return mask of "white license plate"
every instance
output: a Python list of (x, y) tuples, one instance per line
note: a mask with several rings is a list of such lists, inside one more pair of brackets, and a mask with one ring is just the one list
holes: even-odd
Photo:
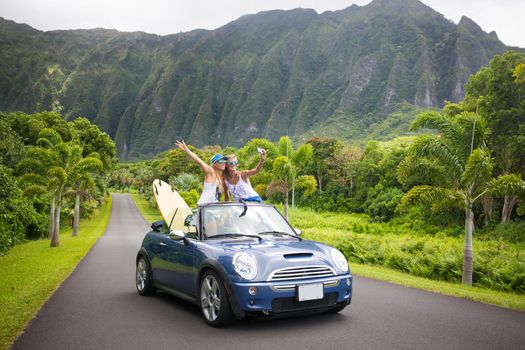
[(322, 283), (319, 283), (315, 284), (298, 285), (297, 292), (297, 300), (300, 301), (314, 300), (323, 299), (324, 295), (323, 285)]

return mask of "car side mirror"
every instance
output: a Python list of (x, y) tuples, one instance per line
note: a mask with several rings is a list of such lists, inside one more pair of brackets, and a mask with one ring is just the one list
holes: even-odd
[(184, 233), (182, 231), (178, 230), (174, 230), (169, 233), (169, 237), (174, 240), (178, 241), (180, 240), (184, 240), (186, 237)]
[(160, 232), (164, 224), (164, 221), (162, 220), (154, 222), (151, 224), (151, 228), (156, 232)]
[(302, 234), (302, 231), (300, 229), (296, 228), (294, 228), (295, 233), (299, 236), (303, 235)]
[(190, 214), (185, 218), (184, 222), (184, 226), (196, 226), (195, 222), (195, 218), (194, 214)]

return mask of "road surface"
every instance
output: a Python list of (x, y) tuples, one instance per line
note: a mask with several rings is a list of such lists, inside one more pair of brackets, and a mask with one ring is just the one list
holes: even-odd
[(110, 221), (105, 234), (95, 245), (70, 276), (48, 301), (13, 345), (13, 349), (69, 349), (251, 349), (463, 349), (525, 349), (525, 314), (458, 298), (445, 296), (365, 278), (355, 277), (353, 303), (340, 314), (326, 314), (297, 318), (268, 321), (254, 320), (243, 321), (227, 328), (217, 329), (207, 326), (201, 317), (198, 307), (163, 293), (158, 293), (152, 297), (142, 297), (137, 294), (134, 284), (135, 256), (144, 234), (150, 229), (127, 194), (114, 194)]

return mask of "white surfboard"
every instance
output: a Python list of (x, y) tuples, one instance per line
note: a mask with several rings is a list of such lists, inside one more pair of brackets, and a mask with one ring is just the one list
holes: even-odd
[(192, 213), (191, 209), (177, 191), (171, 187), (168, 183), (158, 179), (155, 179), (152, 185), (155, 198), (160, 212), (164, 220), (171, 230), (179, 230), (184, 232), (188, 229), (184, 225), (184, 221), (188, 215)]

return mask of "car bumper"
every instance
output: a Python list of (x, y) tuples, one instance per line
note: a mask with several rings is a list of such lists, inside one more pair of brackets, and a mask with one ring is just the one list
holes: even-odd
[[(234, 295), (232, 302), (236, 303), (237, 309), (242, 311), (247, 314), (262, 313), (264, 315), (270, 315), (277, 316), (291, 313), (327, 310), (337, 305), (346, 304), (350, 303), (352, 296), (352, 275), (346, 274), (323, 278), (295, 281), (241, 283), (237, 282), (232, 282), (232, 291)], [(299, 285), (317, 284), (323, 283), (323, 299), (299, 301), (297, 296), (298, 292), (297, 290)], [(250, 294), (250, 287), (253, 293), (253, 287), (257, 288), (254, 295)]]

